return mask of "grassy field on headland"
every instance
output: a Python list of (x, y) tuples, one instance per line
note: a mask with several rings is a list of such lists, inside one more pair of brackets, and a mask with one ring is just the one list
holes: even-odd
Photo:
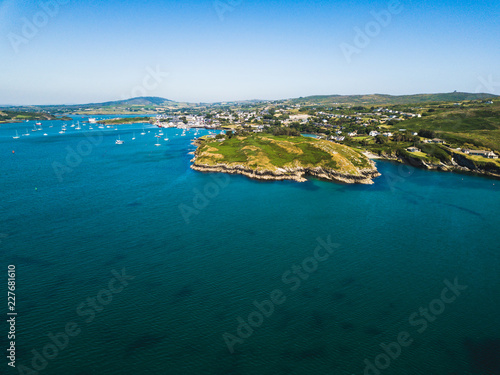
[(275, 136), (267, 134), (257, 135), (252, 134), (247, 136), (234, 136), (228, 139), (204, 139), (197, 150), (195, 164), (214, 166), (223, 164), (231, 166), (240, 165), (252, 170), (273, 171), (278, 169), (309, 168), (319, 167), (334, 170), (338, 172), (353, 175), (359, 175), (359, 169), (371, 169), (372, 165), (368, 158), (358, 151), (346, 146), (312, 138), (285, 136)]

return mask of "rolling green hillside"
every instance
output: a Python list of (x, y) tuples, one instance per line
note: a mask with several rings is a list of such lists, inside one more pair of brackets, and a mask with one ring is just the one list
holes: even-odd
[(452, 92), (454, 93), (426, 94), (395, 96), (381, 94), (365, 95), (339, 95), (317, 96), (313, 96), (294, 99), (290, 99), (289, 102), (294, 104), (319, 105), (331, 105), (334, 103), (371, 106), (374, 105), (416, 104), (436, 102), (449, 102), (469, 100), (481, 100), (494, 97), (496, 95), (481, 93), (476, 94), (470, 93)]
[(424, 117), (410, 119), (401, 124), (393, 127), (394, 130), (403, 126), (409, 130), (418, 131), (422, 129), (431, 130), (435, 131), (438, 137), (451, 141), (456, 140), (496, 150), (500, 150), (500, 101), (495, 101), (494, 103), (480, 108), (475, 107), (459, 106), (455, 108), (437, 108), (432, 112), (426, 112)]

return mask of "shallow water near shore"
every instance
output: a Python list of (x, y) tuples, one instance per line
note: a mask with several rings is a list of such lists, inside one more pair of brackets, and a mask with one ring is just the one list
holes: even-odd
[[(421, 170), (376, 160), (381, 175), (373, 185), (345, 185), (311, 179), (304, 183), (253, 181), (243, 176), (200, 173), (190, 169), (193, 130), (182, 136), (182, 130), (165, 128), (160, 147), (155, 147), (157, 129), (145, 124), (147, 134), (141, 137), (142, 125), (124, 125), (117, 128), (71, 130), (59, 135), (61, 121), (43, 121), (43, 130), (14, 140), (15, 128), (20, 135), (35, 124), (3, 124), (0, 128), (0, 161), (2, 166), (0, 259), (3, 267), (14, 263), (17, 271), (17, 364), (32, 367), (33, 350), (42, 353), (51, 340), (47, 334), (62, 332), (68, 323), (75, 322), (80, 330), (39, 374), (363, 374), (368, 363), (381, 365), (380, 374), (499, 374), (500, 310), (500, 273), (499, 232), (500, 182), (481, 177)], [(382, 345), (397, 341), (401, 332), (407, 332), (412, 342), (386, 364)], [(274, 290), (279, 290), (285, 300), (266, 316), (259, 314), (255, 302), (269, 301)], [(456, 280), (467, 288), (459, 291), (452, 302), (442, 302), (442, 291)], [(313, 262), (318, 240), (334, 243), (326, 260)], [(130, 277), (119, 292), (108, 294), (111, 280), (124, 271)], [(244, 337), (238, 336), (239, 323), (250, 319), (254, 324)], [(230, 351), (223, 337), (226, 332), (239, 338)], [(434, 312), (423, 331), (421, 308)], [(300, 284), (294, 278), (294, 266), (302, 266)], [(96, 299), (99, 308), (91, 307), (88, 299)], [(125, 144), (115, 145), (118, 134)], [(6, 348), (6, 334), (0, 341)]]

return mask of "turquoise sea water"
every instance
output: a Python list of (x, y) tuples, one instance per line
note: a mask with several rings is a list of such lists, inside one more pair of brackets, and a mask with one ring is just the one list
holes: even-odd
[[(75, 130), (68, 126), (67, 134), (58, 134), (62, 122), (44, 121), (44, 130), (13, 140), (16, 128), (20, 134), (32, 129), (34, 122), (0, 126), (1, 198), (2, 215), (0, 252), (1, 266), (16, 265), (17, 286), (17, 370), (0, 363), (0, 373), (21, 374), (19, 365), (44, 367), (38, 374), (363, 374), (500, 374), (500, 270), (499, 235), (500, 181), (480, 177), (418, 170), (385, 162), (376, 162), (382, 176), (371, 186), (333, 184), (313, 179), (305, 183), (252, 181), (242, 176), (204, 174), (190, 170), (193, 130), (183, 137), (178, 129), (164, 130), (169, 141), (160, 140), (161, 147), (155, 147), (157, 129), (146, 125), (147, 135), (140, 136), (142, 125), (128, 125), (113, 129)], [(232, 354), (222, 336), (227, 333), (236, 336), (240, 320), (248, 322), (249, 314), (255, 326), (234, 344)], [(283, 295), (269, 316), (260, 315), (254, 303), (269, 300), (276, 289)], [(77, 325), (78, 333), (53, 347), (49, 335), (64, 331), (69, 322)], [(335, 244), (322, 262), (312, 260), (320, 238)], [(386, 355), (381, 344), (390, 345), (403, 333), (411, 344)], [(113, 284), (117, 293), (109, 293), (110, 283), (122, 271), (135, 278)], [(467, 287), (456, 294), (442, 290), (456, 280)], [(7, 349), (7, 324), (0, 341)], [(298, 286), (294, 270), (304, 277)], [(419, 308), (431, 309), (424, 319)], [(114, 145), (119, 133), (124, 145)]]

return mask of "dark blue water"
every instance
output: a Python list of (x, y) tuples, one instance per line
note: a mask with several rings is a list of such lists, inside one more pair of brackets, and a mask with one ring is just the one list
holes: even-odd
[[(178, 129), (164, 130), (168, 140), (155, 147), (157, 129), (145, 124), (147, 135), (140, 135), (143, 125), (127, 125), (112, 129), (77, 130), (69, 127), (66, 134), (58, 134), (61, 122), (43, 122), (43, 130), (14, 140), (15, 128), (21, 135), (34, 122), (0, 126), (1, 200), (2, 216), (0, 254), (2, 268), (14, 263), (17, 270), (17, 366), (39, 366), (41, 374), (359, 374), (500, 374), (500, 326), (499, 181), (479, 177), (417, 170), (385, 162), (376, 163), (382, 175), (372, 186), (351, 186), (312, 180), (305, 183), (253, 181), (241, 176), (203, 174), (190, 170), (193, 130), (183, 137)], [(61, 335), (58, 349), (48, 335), (61, 333), (69, 326), (79, 332), (73, 336)], [(468, 288), (453, 293), (446, 284), (455, 282)], [(122, 283), (113, 281), (121, 272), (131, 276)], [(19, 373), (1, 363), (1, 373)], [(318, 248), (318, 238), (332, 245)], [(259, 312), (254, 302), (262, 303), (265, 314)], [(2, 346), (6, 346), (6, 333), (0, 336)], [(115, 145), (118, 134), (125, 144)], [(400, 338), (407, 345), (393, 344)]]

